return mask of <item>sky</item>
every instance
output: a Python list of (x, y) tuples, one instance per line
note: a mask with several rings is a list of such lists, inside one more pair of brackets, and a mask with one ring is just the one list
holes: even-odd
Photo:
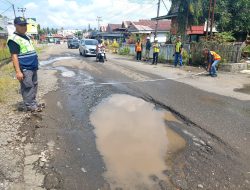
[[(149, 19), (157, 16), (157, 0), (38, 0), (34, 1), (28, 0), (0, 0), (0, 15), (3, 11), (3, 15), (13, 18), (13, 11), (11, 8), (5, 12), (4, 11), (11, 6), (7, 1), (8, 1), (14, 4), (16, 8), (21, 7), (25, 7), (26, 9), (25, 16), (28, 18), (36, 18), (38, 23), (43, 27), (49, 27), (71, 29), (84, 29), (88, 27), (88, 24), (90, 24), (91, 28), (97, 28), (97, 16), (102, 17), (101, 25), (106, 25), (109, 23), (117, 24), (121, 24), (125, 20), (130, 20), (135, 21), (141, 19)], [(169, 0), (164, 0), (166, 7), (164, 5), (161, 0), (161, 4), (160, 15), (166, 15), (171, 4)], [(21, 12), (17, 12), (18, 17), (22, 15)]]

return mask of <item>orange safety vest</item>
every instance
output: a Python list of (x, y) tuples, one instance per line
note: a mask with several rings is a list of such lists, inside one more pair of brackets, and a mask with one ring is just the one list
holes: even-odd
[(213, 51), (210, 51), (210, 52), (213, 56), (214, 60), (221, 60), (220, 54), (219, 56), (216, 52)]
[(141, 48), (142, 44), (141, 42), (138, 43), (137, 41), (136, 46), (136, 52), (141, 52), (142, 50), (142, 46)]

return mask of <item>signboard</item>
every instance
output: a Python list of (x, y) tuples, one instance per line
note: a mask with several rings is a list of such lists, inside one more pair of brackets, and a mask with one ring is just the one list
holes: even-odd
[(38, 34), (38, 24), (36, 23), (36, 19), (34, 18), (27, 18), (27, 22), (29, 23), (27, 26), (27, 34)]

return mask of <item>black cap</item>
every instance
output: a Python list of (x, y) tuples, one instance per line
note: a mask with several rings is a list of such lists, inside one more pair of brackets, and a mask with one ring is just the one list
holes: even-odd
[(22, 17), (16, 17), (14, 20), (14, 24), (19, 25), (23, 25), (28, 24), (26, 19)]

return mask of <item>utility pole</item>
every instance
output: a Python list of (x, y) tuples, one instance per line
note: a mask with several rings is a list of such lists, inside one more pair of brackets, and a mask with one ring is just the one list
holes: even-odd
[(18, 8), (18, 12), (22, 12), (23, 16), (24, 17), (25, 17), (24, 14), (26, 10), (26, 8)]
[(206, 28), (206, 40), (208, 40), (208, 33), (210, 20), (211, 14), (212, 0), (210, 0), (209, 7), (208, 16)]
[(155, 29), (154, 40), (157, 36), (158, 28), (159, 19), (158, 16), (159, 18), (160, 6), (160, 0), (158, 0), (158, 5), (157, 12), (156, 25)]
[(98, 27), (98, 31), (100, 31), (100, 23), (102, 20), (102, 18), (98, 16), (97, 17)]
[(212, 16), (211, 20), (211, 24), (210, 28), (211, 26), (210, 31), (210, 39), (212, 39), (213, 34), (212, 29), (213, 31), (214, 17), (214, 13), (216, 4), (216, 0), (214, 0), (212, 10)]
[(15, 18), (16, 18), (16, 16), (15, 7), (13, 3), (12, 6)]

